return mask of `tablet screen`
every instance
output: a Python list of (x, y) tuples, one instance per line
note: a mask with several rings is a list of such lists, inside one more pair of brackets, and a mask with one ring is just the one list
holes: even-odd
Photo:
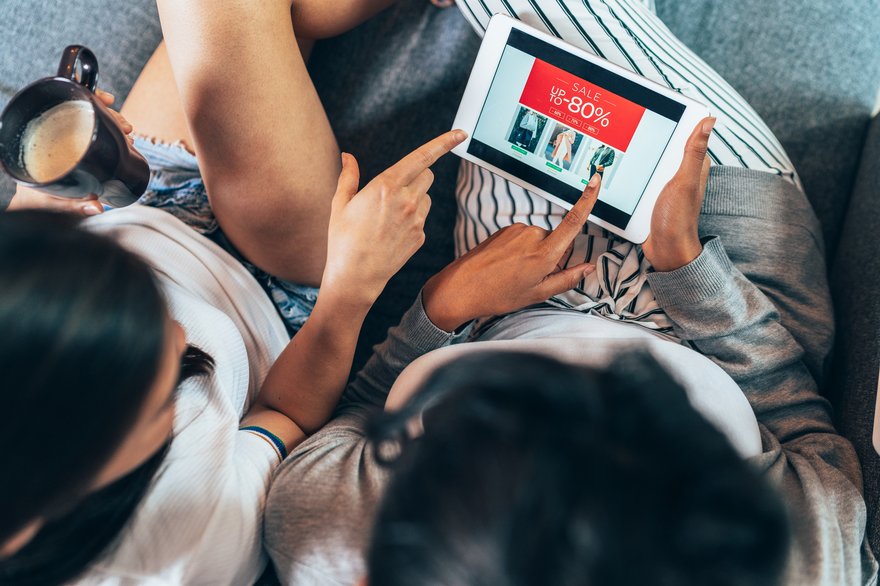
[(684, 105), (514, 28), (510, 34), (478, 120), (468, 149), (469, 153), (572, 204), (576, 202), (590, 177), (598, 171), (603, 176), (602, 192), (593, 213), (609, 223), (625, 229), (685, 110)]

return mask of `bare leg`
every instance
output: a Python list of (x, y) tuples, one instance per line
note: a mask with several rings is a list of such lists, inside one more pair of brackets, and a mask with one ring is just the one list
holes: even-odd
[(162, 41), (136, 81), (121, 110), (122, 115), (131, 123), (137, 133), (168, 143), (180, 142), (193, 153), (193, 142), (182, 105), (179, 92), (172, 71), (165, 43)]
[(338, 35), (350, 29), (367, 20), (396, 2), (398, 0), (338, 0), (331, 2), (324, 0), (298, 0), (291, 6), (291, 14), (299, 36), (310, 39), (322, 39)]
[(125, 112), (138, 131), (165, 140), (181, 140), (196, 152), (215, 216), (227, 237), (244, 257), (263, 270), (284, 279), (308, 285), (319, 285), (326, 258), (327, 225), (340, 164), (338, 147), (303, 60), (290, 19), (290, 5), (284, 0), (267, 0), (258, 6), (243, 2), (230, 2), (220, 11), (208, 0), (160, 0), (159, 7), (168, 51), (161, 47), (133, 91)]
[[(214, 181), (208, 179), (213, 175), (205, 162), (216, 167), (223, 164), (223, 155), (217, 152), (206, 155), (194, 138), (173, 71), (167, 46), (162, 42), (138, 78), (121, 110), (137, 133), (168, 143), (180, 142), (186, 149), (199, 155), (201, 168), (215, 215), (228, 238), (247, 259), (262, 269), (281, 278), (306, 285), (319, 285), (326, 257), (326, 237), (331, 199), (337, 171), (338, 151), (328, 124), (323, 130), (327, 147), (316, 149), (311, 153), (318, 169), (323, 155), (325, 171), (323, 180), (291, 174), (284, 179), (288, 184), (298, 181), (310, 182), (315, 190), (294, 192), (275, 182), (267, 184), (249, 180), (246, 174), (240, 173), (235, 182), (213, 173)], [(300, 108), (294, 100), (282, 109), (295, 111)], [(319, 126), (324, 119), (322, 109), (314, 119)], [(249, 142), (243, 141), (234, 147), (247, 151)], [(223, 125), (219, 125), (211, 133), (224, 133)], [(312, 41), (299, 42), (309, 51)], [(286, 150), (290, 155), (299, 154), (302, 160), (308, 152), (296, 153)], [(297, 44), (291, 42), (291, 53), (297, 53)], [(237, 122), (234, 116), (229, 116), (229, 125)], [(303, 140), (307, 143), (306, 133), (302, 133)]]
[[(159, 5), (167, 46), (160, 46), (134, 87), (122, 111), (139, 132), (166, 141), (180, 141), (197, 154), (214, 213), (226, 236), (248, 260), (272, 275), (306, 285), (319, 285), (326, 259), (327, 226), (340, 163), (338, 146), (304, 64), (312, 42), (295, 38), (288, 0), (266, 0), (256, 9), (248, 3), (230, 2), (221, 12), (208, 0), (159, 0)], [(358, 2), (362, 9), (331, 14), (303, 10), (304, 30), (327, 32), (326, 25), (336, 17), (343, 26), (352, 26), (387, 5), (389, 0)]]
[[(121, 113), (139, 134), (167, 143), (181, 143), (189, 152), (194, 152), (193, 141), (182, 105), (178, 88), (173, 75), (166, 45), (162, 41), (137, 79), (121, 109)], [(84, 215), (100, 214), (101, 208), (94, 197), (83, 200), (73, 200), (52, 197), (35, 190), (18, 186), (16, 192), (7, 209), (11, 211), (18, 209), (37, 208), (52, 209)], [(308, 59), (315, 42), (309, 39), (297, 38), (297, 43), (304, 60)]]
[(314, 47), (315, 42), (314, 40), (297, 37), (297, 41), (303, 60), (307, 63)]
[[(180, 142), (193, 153), (193, 141), (182, 105), (178, 88), (173, 75), (166, 45), (163, 40), (155, 51), (137, 79), (121, 109), (121, 113), (132, 125), (137, 133), (168, 143)], [(297, 38), (302, 56), (307, 60), (315, 41)]]

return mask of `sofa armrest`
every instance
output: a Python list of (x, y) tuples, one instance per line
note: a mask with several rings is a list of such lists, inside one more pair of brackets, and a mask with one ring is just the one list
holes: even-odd
[(877, 230), (880, 225), (880, 116), (875, 116), (866, 137), (856, 182), (850, 200), (839, 246), (832, 271), (832, 292), (837, 320), (837, 333), (830, 397), (836, 406), (839, 430), (854, 443), (863, 467), (865, 494), (868, 510), (868, 531), (875, 550), (880, 550), (880, 460), (872, 441), (875, 416), (878, 371), (880, 363), (880, 237)]

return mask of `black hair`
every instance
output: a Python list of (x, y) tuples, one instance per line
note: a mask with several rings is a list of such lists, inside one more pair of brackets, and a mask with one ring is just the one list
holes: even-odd
[[(690, 406), (685, 391), (647, 353), (625, 355), (605, 370), (584, 369), (539, 356), (520, 353), (479, 353), (440, 368), (401, 412), (385, 414), (369, 428), (377, 456), (397, 451), (393, 473), (377, 515), (366, 565), (370, 586), (501, 586), (552, 585), (759, 586), (779, 584), (788, 551), (789, 525), (782, 501), (768, 483), (737, 454), (725, 437)], [(407, 422), (421, 414), (424, 431), (417, 439), (407, 440)]]
[[(90, 491), (95, 477), (112, 456), (136, 421), (157, 376), (166, 338), (167, 307), (151, 269), (142, 260), (109, 238), (80, 228), (76, 218), (48, 212), (30, 211), (0, 214), (0, 408), (4, 421), (0, 429), (0, 492), (0, 544), (37, 519), (46, 520), (35, 537), (17, 553), (0, 561), (0, 582), (7, 584), (54, 584), (74, 579), (114, 543), (148, 490), (165, 456), (163, 448), (126, 476), (96, 491)], [(196, 348), (187, 349), (181, 377), (205, 373), (213, 366), (210, 357)]]
[(115, 542), (152, 484), (164, 460), (170, 444), (166, 443), (164, 447), (130, 473), (106, 486), (82, 498), (69, 513), (45, 524), (33, 539), (11, 557), (0, 562), (0, 583), (21, 586), (34, 586), (63, 584), (77, 577)]

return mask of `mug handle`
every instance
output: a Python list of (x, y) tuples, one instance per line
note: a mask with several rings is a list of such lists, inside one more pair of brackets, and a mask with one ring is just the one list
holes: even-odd
[[(58, 76), (69, 79), (80, 84), (88, 89), (92, 92), (95, 92), (98, 80), (98, 62), (93, 52), (86, 47), (79, 45), (72, 45), (65, 48), (63, 52), (58, 71)], [(81, 75), (79, 80), (76, 79), (77, 67), (78, 62), (81, 68)]]

